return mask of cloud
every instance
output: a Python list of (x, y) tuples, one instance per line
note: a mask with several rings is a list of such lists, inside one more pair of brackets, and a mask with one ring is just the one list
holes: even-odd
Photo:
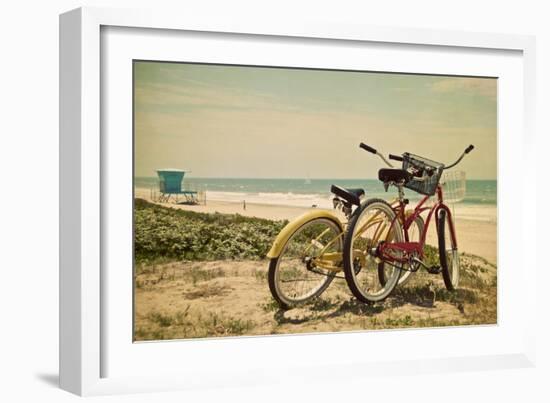
[(247, 94), (239, 93), (230, 89), (222, 88), (208, 88), (192, 85), (187, 86), (156, 83), (148, 83), (136, 85), (135, 94), (137, 103), (143, 105), (171, 106), (180, 105), (182, 106), (214, 108), (224, 107), (228, 108), (237, 107), (244, 107), (255, 108), (259, 106), (275, 102), (268, 95), (258, 94)]
[(436, 93), (455, 93), (459, 92), (464, 93), (472, 93), (492, 99), (496, 99), (497, 91), (497, 79), (475, 78), (464, 78), (454, 77), (452, 78), (448, 78), (442, 79), (431, 84), (431, 90)]
[(205, 81), (189, 78), (180, 71), (164, 68), (160, 68), (155, 78), (147, 80), (143, 79), (135, 81), (135, 95), (136, 105), (143, 110), (152, 107), (156, 110), (167, 114), (201, 110), (273, 110), (298, 113), (318, 112), (323, 111), (329, 113), (335, 109), (365, 111), (364, 105), (351, 102), (346, 102), (340, 98), (327, 96), (315, 96), (315, 92), (310, 94), (302, 93), (298, 96), (291, 90), (271, 91), (257, 88), (252, 79), (247, 86), (231, 85), (231, 79), (226, 83), (219, 80), (210, 78)]
[(395, 93), (411, 93), (413, 90), (413, 88), (409, 87), (394, 87), (389, 90)]

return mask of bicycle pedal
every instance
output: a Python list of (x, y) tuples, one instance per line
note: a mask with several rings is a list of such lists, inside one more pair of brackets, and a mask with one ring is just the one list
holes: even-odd
[(432, 267), (427, 267), (426, 270), (431, 274), (440, 274), (442, 269), (441, 268), (440, 266), (430, 266)]

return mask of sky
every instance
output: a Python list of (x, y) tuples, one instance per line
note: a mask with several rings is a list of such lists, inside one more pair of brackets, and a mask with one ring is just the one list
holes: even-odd
[(374, 178), (383, 164), (378, 157), (359, 149), (359, 142), (365, 142), (384, 154), (410, 152), (444, 163), (451, 163), (470, 143), (477, 147), (460, 165), (470, 179), (495, 179), (497, 170), (497, 79), (363, 72), (152, 62), (135, 62), (134, 67), (134, 104), (135, 176), (156, 176), (156, 169), (173, 168), (189, 170), (192, 177), (275, 178)]

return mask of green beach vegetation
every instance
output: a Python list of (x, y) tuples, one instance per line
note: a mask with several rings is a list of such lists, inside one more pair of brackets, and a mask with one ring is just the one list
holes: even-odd
[(202, 213), (174, 209), (153, 204), (141, 199), (136, 199), (134, 207), (134, 243), (135, 258), (136, 264), (175, 261), (201, 261), (235, 259), (261, 259), (265, 257), (275, 237), (288, 221), (278, 221), (242, 216), (238, 214)]

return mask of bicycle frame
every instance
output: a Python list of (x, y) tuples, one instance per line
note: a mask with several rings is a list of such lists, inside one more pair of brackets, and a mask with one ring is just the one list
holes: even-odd
[[(392, 228), (398, 218), (403, 224), (402, 226), (405, 242), (384, 243), (380, 245), (378, 252), (384, 260), (391, 262), (405, 263), (408, 262), (413, 254), (417, 254), (420, 258), (424, 258), (424, 248), (426, 241), (426, 237), (432, 218), (435, 220), (441, 209), (446, 210), (447, 223), (449, 227), (453, 245), (457, 248), (457, 240), (451, 211), (448, 206), (444, 203), (442, 186), (438, 184), (436, 190), (437, 200), (432, 207), (425, 206), (426, 202), (433, 196), (424, 196), (418, 203), (409, 215), (406, 214), (406, 207), (407, 203), (401, 198), (392, 204), (395, 215), (391, 224)], [(415, 219), (425, 211), (429, 211), (419, 242), (410, 242), (408, 231)], [(400, 257), (390, 254), (391, 250), (400, 252), (398, 253), (403, 255)], [(438, 228), (436, 224), (436, 232)]]
[[(278, 235), (267, 255), (268, 258), (275, 258), (279, 256), (282, 251), (283, 246), (294, 232), (301, 226), (313, 218), (325, 218), (337, 223), (340, 229), (340, 233), (328, 242), (324, 246), (317, 254), (318, 256), (314, 259), (316, 267), (337, 273), (343, 271), (342, 262), (342, 252), (326, 252), (334, 243), (340, 241), (344, 236), (347, 223), (340, 221), (339, 217), (331, 211), (325, 210), (315, 210), (305, 213), (289, 223)], [(377, 231), (376, 242), (382, 239), (389, 241), (387, 232), (383, 228)], [(365, 226), (365, 229), (377, 224), (381, 221), (373, 217)], [(315, 242), (325, 234), (321, 232), (316, 239), (311, 239), (311, 245), (303, 252), (306, 252), (314, 246)], [(362, 252), (358, 250), (356, 255), (360, 260), (363, 265), (366, 258)], [(389, 203), (393, 205), (400, 201), (396, 198)], [(406, 217), (413, 212), (408, 210), (405, 213)]]

